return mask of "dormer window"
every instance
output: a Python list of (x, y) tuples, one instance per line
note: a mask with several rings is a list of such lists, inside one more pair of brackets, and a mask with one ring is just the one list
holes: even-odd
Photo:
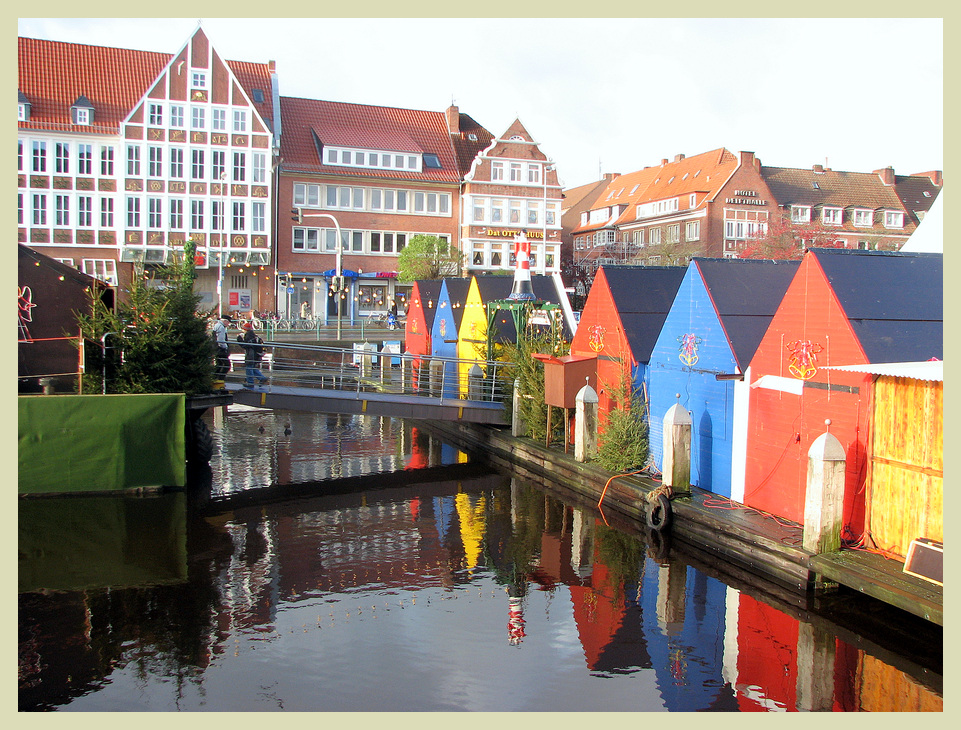
[(803, 206), (791, 205), (791, 220), (795, 223), (809, 223), (811, 219), (811, 206)]
[(853, 222), (856, 227), (869, 227), (873, 225), (873, 210), (869, 209), (855, 209), (853, 212)]
[(94, 115), (94, 108), (87, 96), (81, 95), (74, 103), (71, 109), (71, 115), (73, 124), (80, 125), (89, 125), (93, 123)]
[(31, 105), (28, 99), (22, 92), (18, 90), (18, 121), (29, 121), (30, 119)]
[(899, 211), (885, 211), (884, 216), (884, 224), (886, 228), (896, 228), (898, 229), (903, 228), (903, 213)]
[(840, 225), (842, 221), (842, 208), (827, 207), (822, 208), (822, 220), (825, 225)]

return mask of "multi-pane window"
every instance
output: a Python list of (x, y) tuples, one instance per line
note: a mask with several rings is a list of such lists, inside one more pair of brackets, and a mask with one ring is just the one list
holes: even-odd
[(868, 227), (873, 225), (873, 210), (864, 209), (854, 210), (853, 218), (854, 225), (858, 227)]
[(128, 197), (126, 200), (127, 216), (126, 227), (129, 229), (136, 228), (140, 228), (141, 224), (141, 201), (139, 197)]
[(539, 220), (539, 203), (528, 202), (527, 207), (527, 225), (537, 225)]
[(57, 142), (55, 145), (55, 171), (59, 174), (68, 174), (70, 171), (69, 160), (70, 162), (70, 147), (69, 143), (63, 142)]
[(112, 198), (106, 197), (101, 199), (100, 228), (112, 228), (114, 225), (114, 199)]
[(163, 148), (152, 146), (148, 148), (148, 176), (158, 178), (163, 176), (163, 168), (162, 164), (163, 160)]
[(211, 229), (215, 231), (220, 231), (224, 230), (224, 202), (220, 200), (211, 200)]
[(207, 75), (205, 71), (199, 70), (193, 70), (191, 73), (191, 80), (192, 88), (197, 89), (204, 89), (207, 85)]
[(256, 233), (262, 233), (266, 231), (266, 203), (262, 202), (253, 202), (251, 205), (251, 221), (252, 231)]
[(700, 234), (700, 220), (686, 223), (685, 237), (687, 241), (695, 241), (699, 240)]
[(476, 223), (482, 223), (486, 221), (486, 199), (482, 198), (474, 198), (473, 203), (473, 211), (472, 220)]
[(141, 173), (141, 149), (139, 145), (129, 145), (127, 148), (127, 176), (139, 176)]
[(70, 217), (69, 213), (70, 203), (70, 197), (67, 195), (55, 195), (55, 225), (59, 227), (70, 226)]
[(75, 123), (78, 125), (89, 125), (91, 120), (91, 110), (87, 108), (75, 108)]
[(148, 204), (148, 215), (147, 224), (149, 229), (161, 229), (163, 225), (163, 199), (159, 198), (149, 198), (147, 202)]
[(200, 149), (193, 149), (191, 152), (191, 179), (196, 180), (204, 180), (204, 150)]
[(651, 245), (657, 245), (661, 243), (661, 228), (651, 228), (648, 232), (648, 240)]
[(226, 152), (223, 150), (212, 150), (212, 180), (223, 180), (225, 173), (225, 160)]
[(81, 227), (93, 227), (93, 198), (90, 196), (78, 196), (77, 200), (78, 206), (77, 224)]
[(767, 227), (766, 223), (756, 221), (736, 220), (727, 220), (725, 223), (725, 239), (733, 239), (742, 240), (750, 238), (755, 238), (765, 235), (767, 231)]
[(240, 201), (233, 202), (232, 221), (232, 231), (245, 231), (245, 203)]
[(797, 223), (806, 223), (810, 222), (811, 210), (810, 206), (792, 206), (791, 208), (792, 222)]
[(491, 181), (500, 181), (504, 180), (504, 172), (505, 166), (503, 162), (492, 162), (491, 171)]
[(227, 127), (227, 113), (226, 109), (218, 107), (212, 108), (212, 129), (215, 131), (226, 131)]
[(491, 201), (490, 216), (490, 223), (503, 223), (505, 219), (505, 211), (506, 201), (503, 199), (494, 199)]
[(521, 205), (520, 201), (511, 200), (509, 204), (509, 223), (514, 224), (520, 224), (521, 220)]
[(317, 251), (320, 230), (315, 228), (308, 229), (302, 228), (294, 228), (293, 233), (293, 242), (292, 246), (294, 251)]
[(245, 132), (247, 128), (247, 111), (238, 109), (233, 111), (233, 132)]
[(233, 166), (232, 179), (236, 182), (243, 182), (246, 178), (246, 154), (243, 152), (233, 152)]
[(204, 225), (204, 200), (191, 200), (191, 214), (190, 229), (194, 231), (199, 231), (203, 229)]
[(152, 126), (162, 126), (163, 122), (163, 108), (162, 104), (156, 103), (150, 103), (148, 107), (148, 124)]
[(840, 225), (842, 221), (842, 209), (826, 207), (822, 209), (822, 219), (825, 224), (832, 225)]
[(520, 162), (516, 163), (512, 162), (510, 165), (510, 182), (521, 182), (522, 174), (522, 167)]
[(32, 217), (33, 225), (38, 226), (45, 226), (47, 223), (47, 196), (44, 194), (34, 194), (32, 197), (33, 202), (32, 207)]
[(88, 175), (92, 174), (92, 145), (88, 144), (78, 144), (78, 174), (84, 175)]
[(170, 126), (176, 128), (182, 128), (185, 126), (184, 117), (184, 107), (180, 105), (171, 105), (170, 110)]
[(111, 146), (105, 146), (101, 148), (101, 169), (100, 174), (103, 176), (110, 176), (114, 175), (114, 148)]
[(884, 215), (884, 224), (886, 228), (903, 228), (903, 213), (896, 211), (886, 211)]
[(541, 166), (537, 164), (528, 164), (528, 183), (540, 183), (541, 173)]
[(427, 193), (419, 191), (414, 193), (414, 213), (438, 214), (439, 210), (439, 206), (444, 203), (438, 198), (444, 198), (444, 196), (440, 196), (436, 193)]
[(184, 177), (183, 158), (183, 149), (174, 147), (170, 149), (170, 177), (176, 179), (180, 179)]
[(83, 259), (82, 264), (83, 273), (101, 280), (113, 286), (118, 286), (118, 280), (116, 270), (116, 262), (111, 259), (96, 260), (92, 259)]
[(196, 130), (202, 130), (206, 128), (206, 122), (205, 107), (191, 107), (191, 129)]
[(299, 183), (294, 185), (294, 193), (293, 204), (297, 206), (319, 207), (320, 186)]
[(183, 209), (183, 199), (175, 198), (169, 201), (169, 228), (176, 230), (180, 230), (184, 228)]
[(263, 153), (252, 153), (252, 183), (262, 183), (266, 182), (266, 155)]
[(46, 142), (42, 141), (33, 141), (32, 146), (33, 153), (32, 156), (32, 171), (35, 173), (42, 173), (46, 172)]
[(669, 243), (675, 243), (679, 242), (680, 238), (680, 224), (673, 224), (666, 227), (666, 241)]

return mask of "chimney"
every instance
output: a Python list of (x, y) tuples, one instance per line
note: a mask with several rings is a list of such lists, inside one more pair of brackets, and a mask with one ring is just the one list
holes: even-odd
[(813, 172), (818, 173), (822, 173), (824, 172), (824, 168), (823, 166), (819, 164), (815, 164), (812, 168)]
[(675, 163), (679, 162), (685, 158), (685, 154), (676, 154), (674, 160)]
[(740, 166), (745, 168), (753, 166), (754, 162), (754, 151), (740, 151)]
[(452, 104), (446, 111), (447, 122), (450, 134), (460, 134), (459, 113), (459, 108)]
[(936, 186), (940, 187), (943, 185), (942, 172), (943, 171), (938, 170), (932, 171), (917, 173), (913, 176), (921, 176), (928, 177), (932, 182)]
[(872, 171), (879, 176), (883, 184), (887, 186), (895, 184), (895, 174), (894, 169), (891, 165), (885, 168)]
[(661, 166), (664, 166), (669, 163), (667, 158), (662, 158), (661, 162)]

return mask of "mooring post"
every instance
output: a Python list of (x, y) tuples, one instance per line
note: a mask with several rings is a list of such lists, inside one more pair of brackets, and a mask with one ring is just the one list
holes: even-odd
[(361, 377), (366, 378), (371, 377), (372, 371), (372, 353), (375, 347), (372, 343), (364, 342), (358, 349), (362, 350), (361, 361)]
[(585, 462), (597, 455), (598, 431), (598, 393), (589, 385), (584, 385), (575, 397), (575, 422), (574, 457), (577, 462)]
[(400, 357), (400, 393), (408, 393), (408, 389), (412, 390), (412, 379), (413, 361), (405, 356)]
[(834, 682), (836, 655), (836, 638), (819, 626), (801, 621), (798, 625), (796, 698), (796, 709), (800, 711), (818, 712), (832, 710), (834, 701)]
[(520, 383), (520, 379), (514, 379), (513, 389), (511, 430), (512, 436), (519, 437), (526, 434), (526, 425), (520, 411), (520, 399), (524, 396), (521, 392)]
[(445, 367), (445, 363), (441, 360), (431, 360), (429, 372), (430, 392), (431, 396), (439, 397), (443, 395), (443, 382)]
[[(813, 441), (808, 453), (808, 465), (804, 523), (802, 544), (803, 549), (815, 555), (839, 550), (842, 524), (846, 458), (843, 446), (834, 435), (827, 431)], [(826, 426), (830, 428), (830, 420), (826, 420)]]
[(380, 376), (381, 382), (384, 386), (390, 382), (391, 378), (390, 358), (383, 355), (385, 351), (381, 351), (380, 360)]
[(675, 494), (690, 492), (691, 462), (692, 419), (689, 412), (678, 402), (667, 411), (663, 423), (663, 452), (662, 485), (671, 488)]
[(468, 396), (469, 400), (483, 400), (483, 388), (484, 374), (479, 365), (475, 363), (468, 371)]

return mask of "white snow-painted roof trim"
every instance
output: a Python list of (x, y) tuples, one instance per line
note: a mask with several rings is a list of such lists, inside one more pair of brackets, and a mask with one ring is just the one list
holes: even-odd
[(843, 366), (828, 366), (821, 369), (862, 373), (895, 377), (901, 377), (927, 381), (943, 382), (943, 361), (933, 361), (868, 364)]

